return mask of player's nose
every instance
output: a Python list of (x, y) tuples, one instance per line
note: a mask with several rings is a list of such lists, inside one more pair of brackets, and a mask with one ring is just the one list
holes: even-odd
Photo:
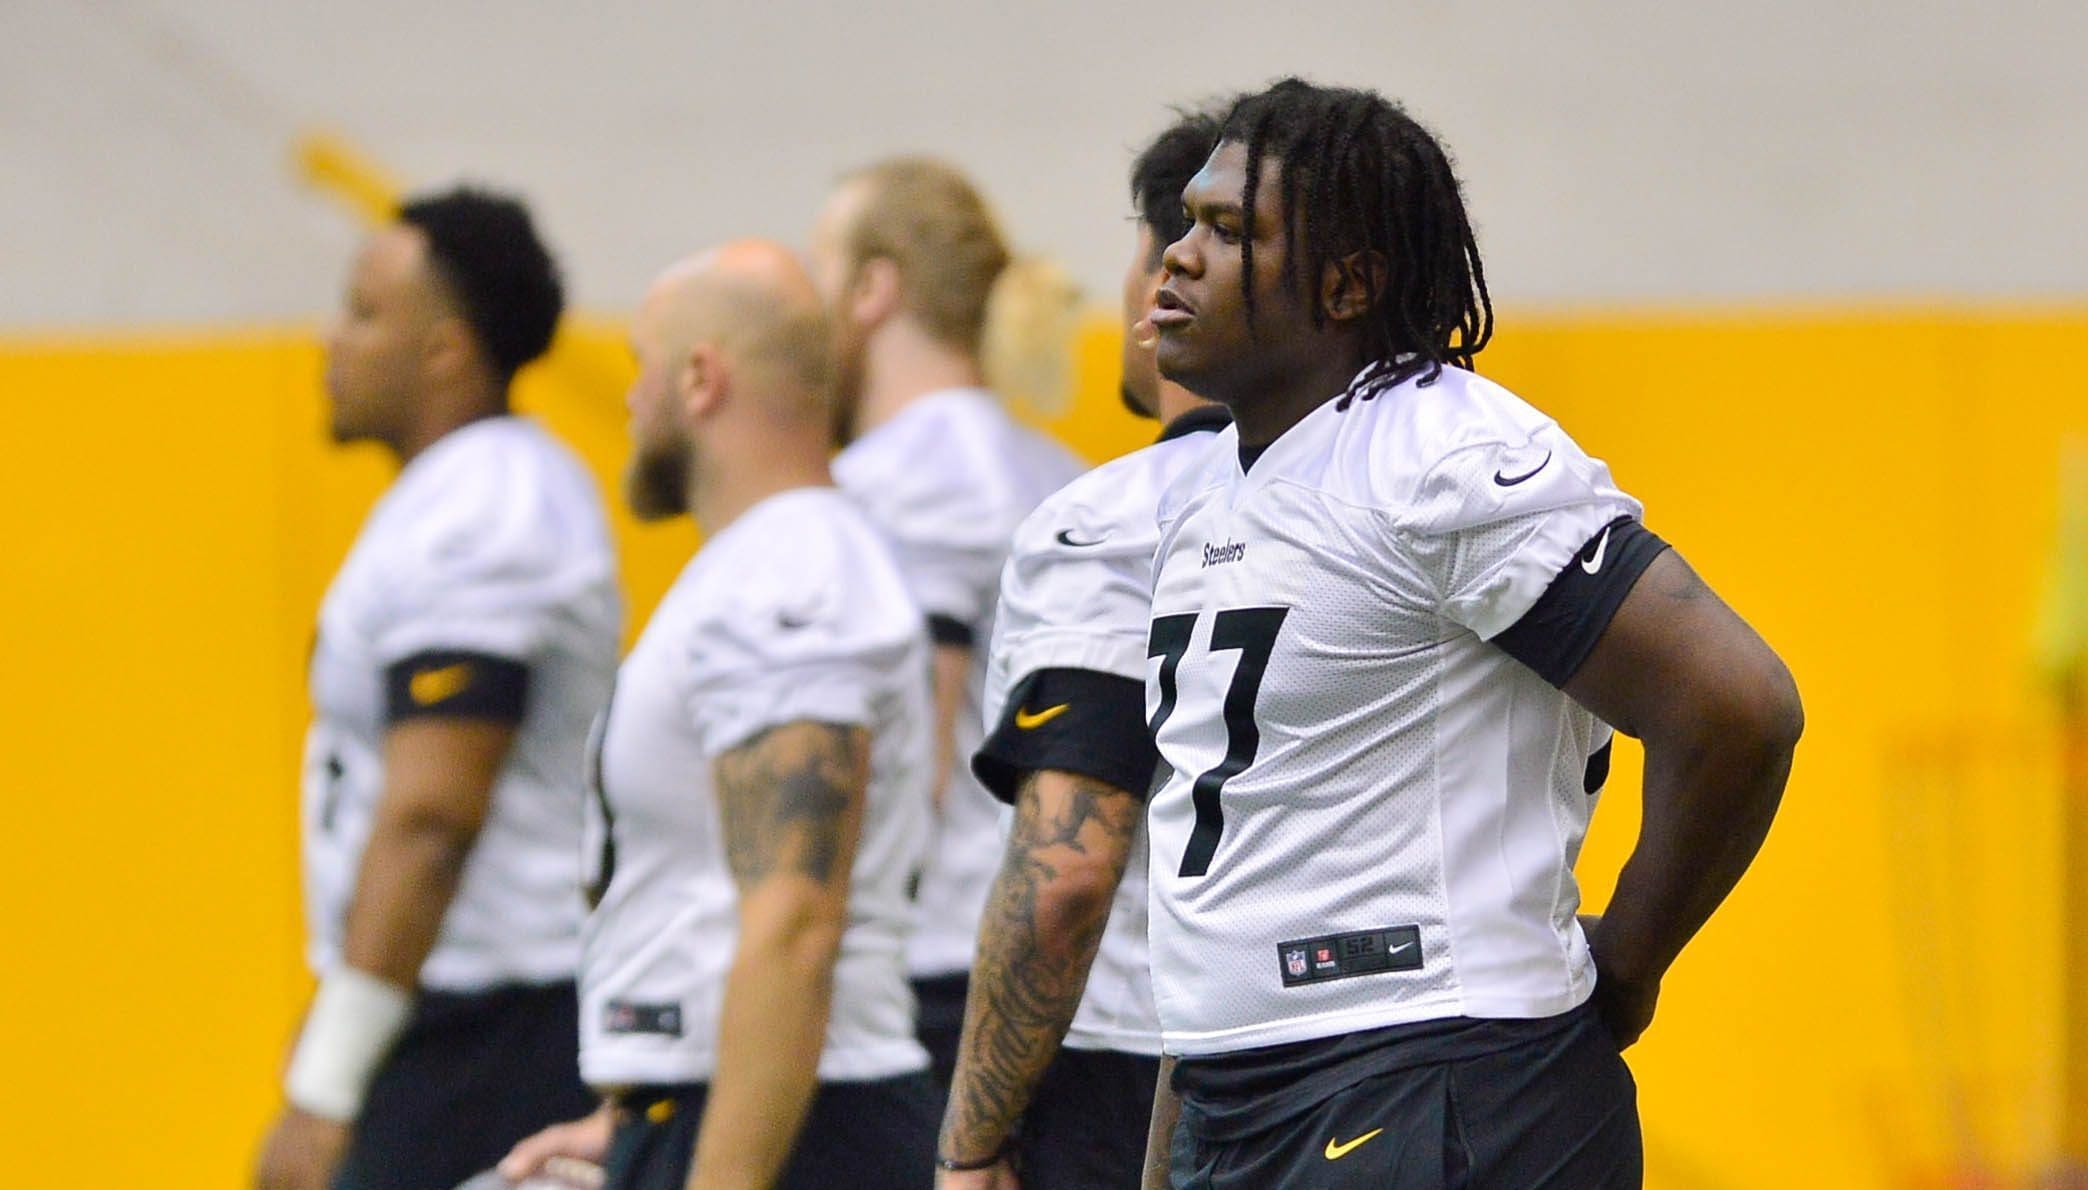
[(1196, 230), (1192, 227), (1189, 231), (1168, 246), (1162, 254), (1162, 271), (1167, 277), (1179, 276), (1200, 277), (1202, 270), (1202, 262), (1193, 242)]

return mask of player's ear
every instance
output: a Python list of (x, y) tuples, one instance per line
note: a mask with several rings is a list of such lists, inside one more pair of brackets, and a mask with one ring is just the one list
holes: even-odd
[(876, 327), (898, 312), (902, 299), (902, 286), (897, 263), (888, 257), (871, 257), (859, 265), (849, 291), (846, 304), (849, 317), (860, 326)]
[(452, 376), (471, 367), (477, 357), (477, 348), (470, 328), (460, 316), (443, 316), (428, 324), (423, 340), (423, 364), (433, 376)]
[(1359, 251), (1328, 263), (1323, 272), (1320, 297), (1322, 310), (1330, 322), (1345, 322), (1361, 318), (1373, 307), (1382, 292), (1388, 265), (1383, 254), (1375, 251)]
[(725, 359), (714, 343), (702, 342), (690, 348), (676, 374), (674, 396), (691, 424), (716, 411), (723, 403), (728, 386), (728, 372)]

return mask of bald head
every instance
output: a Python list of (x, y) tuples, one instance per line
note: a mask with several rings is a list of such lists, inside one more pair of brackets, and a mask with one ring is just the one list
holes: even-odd
[[(828, 323), (815, 287), (790, 249), (770, 241), (743, 239), (673, 264), (654, 282), (634, 316), (630, 337), (640, 370), (628, 395), (634, 450), (626, 487), (633, 511), (646, 519), (692, 511), (715, 518), (730, 517), (731, 491), (752, 492), (772, 482), (824, 482), (836, 389)], [(703, 502), (702, 492), (710, 492), (710, 514), (690, 504)]]
[(685, 359), (699, 346), (710, 345), (722, 358), (738, 397), (756, 402), (773, 418), (817, 417), (824, 424), (833, 382), (829, 337), (820, 296), (795, 253), (774, 240), (738, 240), (681, 260), (662, 273), (644, 297), (633, 324), (633, 335), (662, 359)]

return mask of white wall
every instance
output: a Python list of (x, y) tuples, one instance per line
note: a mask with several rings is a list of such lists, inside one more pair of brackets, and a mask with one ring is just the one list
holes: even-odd
[(329, 308), (354, 233), (332, 206), (298, 189), (286, 159), (296, 129), (329, 124), (417, 183), (469, 175), (518, 186), (534, 199), (585, 307), (619, 310), (670, 255), (731, 234), (801, 235), (836, 170), (890, 150), (935, 149), (978, 173), (1022, 245), (1056, 254), (1106, 297), (1127, 249), (1123, 174), (1133, 148), (1165, 121), (1165, 105), (1298, 72), (1399, 95), (1453, 145), (1468, 183), (1497, 294), (1512, 302), (2076, 296), (2088, 290), (2088, 7), (2031, 0), (1958, 5), (1858, 5), (1849, 0), (1568, 4), (1552, 0), (1138, 4), (1067, 0), (1050, 3), (551, 3), (546, 0), (370, 0), (324, 5), (273, 0), (0, 0), (0, 327), (304, 317)]

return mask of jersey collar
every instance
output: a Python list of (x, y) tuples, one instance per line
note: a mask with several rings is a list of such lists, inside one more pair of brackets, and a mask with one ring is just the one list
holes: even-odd
[(1351, 380), (1342, 393), (1330, 398), (1314, 408), (1289, 429), (1272, 441), (1259, 447), (1240, 445), (1238, 449), (1240, 472), (1245, 476), (1267, 453), (1281, 454), (1284, 442), (1300, 437), (1300, 429), (1316, 419), (1342, 412), (1358, 399), (1368, 400), (1395, 386), (1389, 383), (1395, 374), (1395, 366), (1412, 357), (1408, 352), (1389, 362), (1381, 360), (1365, 364)]
[(1165, 426), (1156, 442), (1165, 442), (1200, 432), (1218, 432), (1232, 423), (1232, 417), (1229, 410), (1221, 405), (1211, 404), (1194, 408), (1179, 415)]

